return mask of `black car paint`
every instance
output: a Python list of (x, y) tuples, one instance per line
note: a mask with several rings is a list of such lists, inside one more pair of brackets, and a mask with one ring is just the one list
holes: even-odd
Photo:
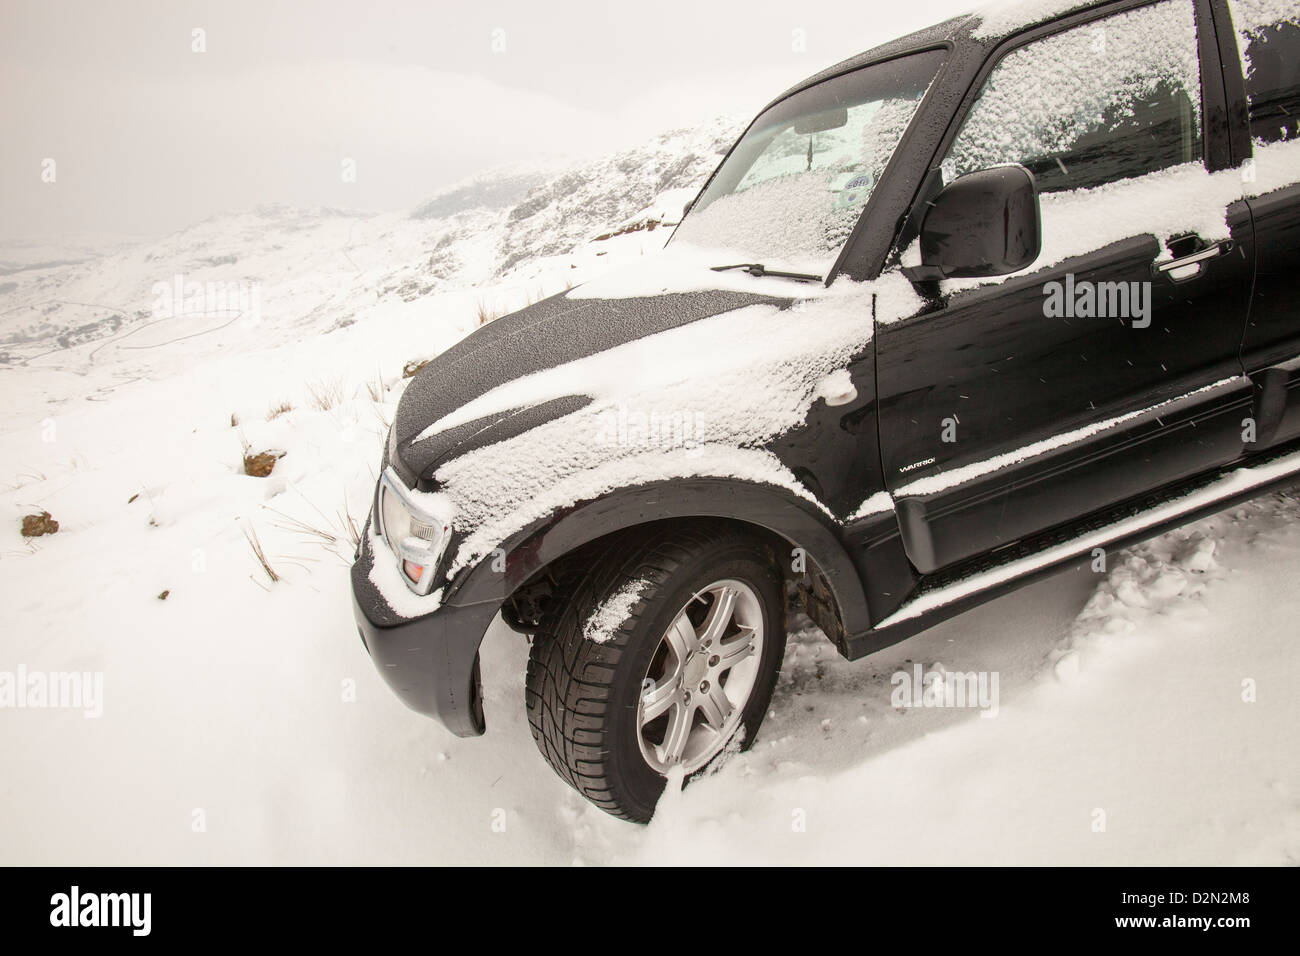
[(1293, 185), (1249, 201), (1257, 249), (1256, 272), (1250, 317), (1243, 344), (1243, 362), (1256, 386), (1259, 430), (1258, 438), (1262, 448), (1300, 438), (1300, 330), (1295, 302), (1296, 279), (1300, 274), (1300, 185)]
[[(886, 478), (891, 491), (928, 475), (944, 473), (1103, 420), (1131, 414), (1243, 372), (1235, 347), (1244, 329), (1253, 268), (1254, 242), (1244, 202), (1229, 209), (1234, 251), (1208, 264), (1203, 275), (1181, 284), (1152, 274), (1151, 265), (1161, 250), (1151, 236), (1136, 236), (1007, 282), (955, 295), (921, 319), (883, 326), (877, 332), (881, 411), (880, 426)], [(921, 572), (933, 571), (1160, 486), (1183, 479), (1242, 456), (1241, 420), (1251, 407), (1251, 384), (1243, 378), (1238, 387), (1136, 418), (1097, 440), (1063, 447), (933, 495), (897, 499), (902, 530), (912, 562)], [(1154, 317), (1150, 327), (1141, 331), (1116, 323), (1044, 317), (1042, 305), (1043, 284), (1069, 275), (1083, 281), (1152, 282)], [(1223, 113), (1224, 87), (1212, 78), (1203, 79), (1206, 154), (1209, 171), (1226, 168), (1228, 128), (1210, 119)], [(1016, 37), (1017, 45), (1135, 5), (1125, 3), (1063, 18)], [(964, 434), (961, 443), (935, 442), (936, 412), (952, 415)], [(1208, 4), (1197, 4), (1200, 49), (1214, 48)], [(999, 49), (979, 71), (966, 106), (1002, 55)], [(943, 156), (961, 124), (958, 115), (935, 153)], [(903, 471), (928, 459), (923, 470)]]
[(919, 239), (921, 266), (901, 269), (903, 275), (914, 282), (931, 282), (951, 278), (1004, 276), (1031, 266), (1041, 253), (1041, 218), (1035, 179), (1030, 171), (1020, 166), (1007, 165), (984, 170), (962, 177), (938, 191), (928, 205)]
[[(872, 627), (946, 571), (1037, 533), (1068, 527), (1071, 518), (1138, 500), (1155, 484), (1187, 481), (1242, 458), (1239, 419), (1252, 410), (1268, 423), (1273, 448), (1300, 436), (1300, 337), (1283, 294), (1294, 288), (1300, 201), (1295, 187), (1232, 208), (1234, 256), (1216, 264), (1223, 286), (1158, 290), (1157, 328), (1183, 321), (1188, 298), (1202, 297), (1191, 313), (1208, 334), (1166, 355), (1185, 373), (1154, 383), (1149, 362), (1119, 382), (1093, 378), (1071, 385), (1079, 356), (1135, 347), (1107, 331), (1044, 327), (1040, 310), (1029, 337), (1029, 310), (1040, 308), (1044, 273), (933, 302), (916, 318), (878, 327), (876, 339), (849, 367), (858, 398), (844, 407), (816, 404), (805, 423), (768, 446), (834, 514), (844, 517), (873, 492), (900, 485), (900, 469), (932, 455), (936, 447), (911, 426), (920, 408), (958, 399), (977, 381), (980, 397), (965, 418), (979, 430), (964, 454), (1034, 441), (1084, 421), (1089, 397), (1117, 393), (1130, 402), (1145, 394), (1147, 405), (1185, 393), (1191, 381), (1204, 381), (1206, 361), (1223, 365), (1214, 375), (1250, 375), (1208, 403), (1192, 399), (1108, 436), (932, 497), (898, 501), (898, 510), (840, 524), (788, 492), (731, 481), (700, 479), (625, 488), (540, 521), (501, 544), (508, 558), (504, 576), (481, 565), (465, 569), (447, 584), (441, 611), (409, 622), (390, 610), (368, 578), (372, 556), (366, 533), (352, 574), (357, 622), (382, 674), (408, 704), (466, 736), (484, 731), (477, 686), (477, 649), (485, 629), (509, 594), (548, 565), (595, 538), (644, 522), (717, 515), (759, 526), (805, 550), (825, 576), (838, 607), (840, 651), (853, 658), (871, 652), (1051, 570), (1054, 566), (880, 632)], [(554, 297), (479, 330), (432, 362), (413, 381), (397, 413), (393, 466), (408, 484), (430, 488), (439, 462), (581, 407), (582, 397), (471, 423), (423, 442), (413, 440), (429, 424), (497, 385), (534, 371), (754, 302), (789, 305), (763, 293), (757, 278), (754, 297), (719, 292), (608, 301)], [(977, 41), (966, 19), (950, 21), (855, 57), (798, 85), (773, 102), (832, 76), (919, 50), (943, 48), (948, 56), (827, 280), (875, 278), (890, 263), (949, 140), (955, 134), (983, 75), (1012, 42), (1143, 5), (1144, 0), (1097, 4), (1011, 37)], [(1206, 69), (1221, 60), (1224, 82), (1204, 84), (1206, 161), (1215, 170), (1241, 161), (1244, 90), (1222, 0), (1195, 0)], [(1147, 279), (1157, 243), (1137, 237), (1044, 271), (1082, 275), (1126, 269)], [(955, 449), (950, 457), (908, 474), (907, 481), (963, 464)], [(1216, 326), (1210, 319), (1218, 308), (1240, 317)], [(1259, 279), (1250, 298), (1257, 237)], [(1033, 383), (1050, 376), (1055, 387), (1038, 390)], [(1001, 354), (1014, 342), (1015, 361)], [(1006, 309), (1008, 295), (1023, 306)]]
[(418, 440), (428, 426), (487, 392), (517, 378), (606, 351), (620, 345), (728, 311), (760, 303), (786, 308), (791, 301), (759, 292), (751, 293), (710, 291), (611, 300), (574, 298), (562, 293), (543, 300), (482, 327), (447, 350), (417, 373), (404, 394), (393, 425), (396, 452), (391, 463), (408, 485), (431, 481), (438, 464), (474, 449), (515, 436), (543, 421), (571, 413), (586, 404), (582, 397), (497, 414)]
[[(1242, 343), (1242, 364), (1254, 387), (1254, 416), (1258, 424), (1257, 444), (1262, 450), (1300, 438), (1300, 325), (1295, 318), (1295, 279), (1300, 273), (1300, 185), (1294, 184), (1270, 193), (1246, 200), (1251, 231), (1256, 247), (1255, 273), (1248, 321)], [(1221, 121), (1227, 132), (1227, 166), (1236, 167), (1252, 156), (1249, 108), (1241, 60), (1226, 0), (1208, 0), (1218, 32), (1217, 47), (1212, 53), (1222, 70), (1226, 97)]]

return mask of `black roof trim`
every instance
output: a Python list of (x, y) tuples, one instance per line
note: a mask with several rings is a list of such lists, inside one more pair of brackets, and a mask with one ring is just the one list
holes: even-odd
[(796, 84), (766, 105), (765, 110), (794, 94), (836, 76), (905, 54), (948, 44), (954, 47), (968, 46), (991, 50), (1009, 36), (1091, 8), (1105, 5), (1114, 0), (1079, 0), (1056, 14), (1036, 18), (1031, 17), (1016, 27), (1001, 34), (978, 38), (974, 35), (985, 19), (976, 11), (965, 13), (882, 44), (826, 68)]

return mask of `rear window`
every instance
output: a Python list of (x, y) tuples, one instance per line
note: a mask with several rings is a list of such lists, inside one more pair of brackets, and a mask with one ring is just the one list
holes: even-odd
[(1257, 143), (1272, 143), (1295, 139), (1300, 135), (1300, 12), (1295, 3), (1264, 0), (1231, 0), (1230, 8), (1242, 58), (1250, 107), (1251, 137)]

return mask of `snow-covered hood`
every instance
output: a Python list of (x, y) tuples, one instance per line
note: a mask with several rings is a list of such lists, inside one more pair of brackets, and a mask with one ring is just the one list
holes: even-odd
[(683, 325), (748, 306), (765, 304), (787, 309), (792, 299), (737, 291), (709, 290), (626, 298), (579, 298), (568, 293), (553, 296), (482, 327), (427, 364), (413, 379), (400, 401), (389, 442), (389, 460), (407, 482), (430, 477), (439, 465), (462, 454), (518, 435), (546, 422), (581, 409), (591, 401), (587, 395), (577, 394), (503, 411), (496, 411), (422, 437), (432, 424), (448, 418), (468, 403), (511, 381)]

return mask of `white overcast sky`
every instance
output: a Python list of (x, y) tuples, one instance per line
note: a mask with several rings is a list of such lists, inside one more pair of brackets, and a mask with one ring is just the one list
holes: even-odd
[[(734, 0), (648, 0), (644, 2), (447, 2), (443, 0), (218, 0), (80, 0), (1, 0), (0, 25), (0, 240), (90, 235), (147, 236), (179, 229), (216, 213), (268, 202), (381, 210), (408, 208), (436, 189), (483, 168), (544, 156), (584, 155), (622, 148), (667, 129), (730, 113), (748, 116), (800, 78), (885, 40), (969, 9), (971, 0), (933, 0), (777, 3)], [(342, 159), (356, 161), (357, 181), (343, 183)], [(191, 51), (193, 29), (205, 30), (206, 53)], [(42, 183), (42, 163), (54, 158), (56, 182)]]

